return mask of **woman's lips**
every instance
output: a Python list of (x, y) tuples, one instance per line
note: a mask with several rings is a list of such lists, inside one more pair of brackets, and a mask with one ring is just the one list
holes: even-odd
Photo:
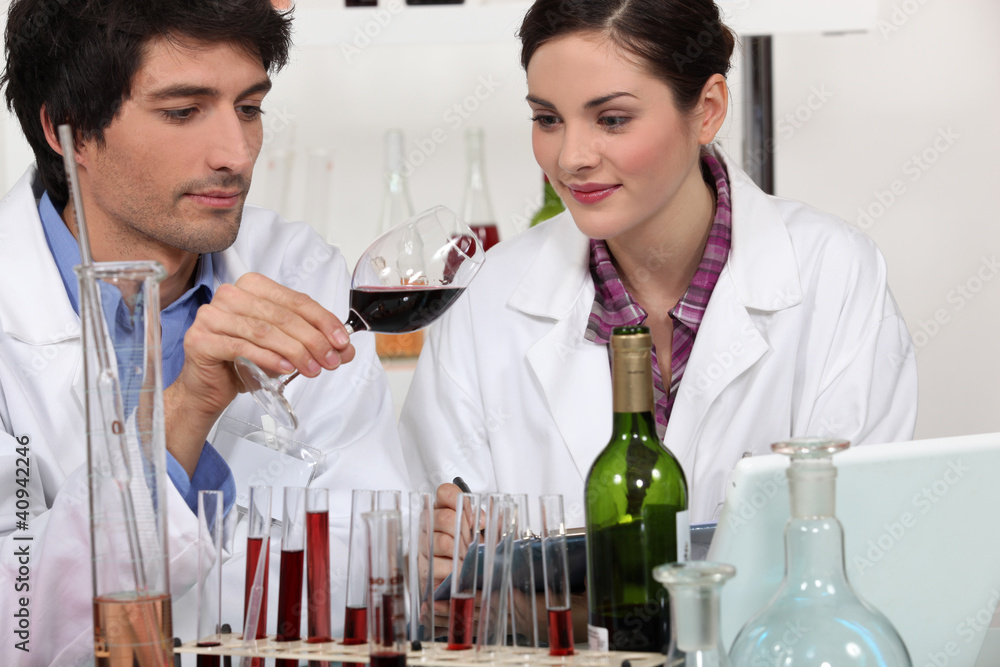
[(567, 186), (570, 191), (571, 196), (577, 201), (583, 204), (594, 204), (603, 200), (615, 193), (622, 185), (590, 184), (575, 186)]

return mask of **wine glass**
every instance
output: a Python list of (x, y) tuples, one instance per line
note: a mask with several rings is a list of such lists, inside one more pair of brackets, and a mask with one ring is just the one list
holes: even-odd
[[(349, 334), (360, 331), (394, 334), (410, 333), (427, 326), (445, 312), (464, 291), (483, 263), (485, 253), (477, 236), (446, 207), (437, 206), (401, 222), (375, 239), (359, 260), (352, 275), (349, 316), (344, 325)], [(284, 378), (272, 378), (247, 358), (239, 357), (234, 363), (240, 379), (264, 411), (282, 425), (294, 430), (298, 425), (296, 414), (283, 394), (284, 386), (298, 375), (297, 371)]]

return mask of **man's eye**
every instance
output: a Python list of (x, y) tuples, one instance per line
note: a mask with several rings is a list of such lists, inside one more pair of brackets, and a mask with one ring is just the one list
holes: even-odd
[(167, 110), (160, 111), (165, 119), (173, 121), (181, 121), (188, 120), (192, 117), (196, 110), (196, 109), (192, 107), (190, 108)]
[(254, 119), (264, 114), (264, 112), (259, 106), (253, 105), (242, 105), (236, 108), (244, 116), (249, 119)]

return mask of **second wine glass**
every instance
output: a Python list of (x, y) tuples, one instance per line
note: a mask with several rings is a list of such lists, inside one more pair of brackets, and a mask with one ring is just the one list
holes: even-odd
[[(344, 326), (349, 334), (361, 331), (395, 334), (404, 334), (424, 328), (443, 314), (465, 290), (483, 263), (485, 252), (477, 237), (447, 207), (437, 206), (401, 222), (375, 239), (360, 258), (353, 273), (350, 294), (350, 312)], [(234, 363), (240, 379), (266, 413), (288, 429), (298, 428), (298, 418), (283, 393), (284, 386), (297, 376), (298, 371), (284, 378), (272, 378), (250, 360), (240, 357)]]

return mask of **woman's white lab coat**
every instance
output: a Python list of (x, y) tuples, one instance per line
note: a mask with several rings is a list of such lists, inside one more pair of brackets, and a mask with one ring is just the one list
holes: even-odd
[[(872, 241), (844, 222), (799, 203), (765, 195), (736, 165), (719, 153), (730, 174), (733, 212), (731, 253), (710, 300), (679, 389), (664, 441), (682, 464), (689, 482), (691, 522), (714, 521), (723, 501), (729, 473), (742, 456), (769, 453), (769, 444), (790, 436), (821, 435), (844, 437), (857, 444), (911, 439), (917, 410), (917, 382), (913, 343), (888, 289), (885, 260)], [(589, 269), (589, 242), (566, 212), (492, 249), (479, 276), (428, 336), (400, 418), (400, 434), (413, 484), (428, 489), (459, 475), (476, 491), (564, 494), (568, 525), (583, 525), (583, 485), (590, 466), (611, 435), (611, 379), (607, 348), (583, 339), (595, 292)], [(663, 261), (651, 247), (648, 266)]]
[[(89, 664), (93, 658), (93, 646), (83, 370), (79, 318), (72, 308), (43, 234), (30, 170), (0, 203), (0, 524), (0, 653), (3, 665)], [(260, 422), (260, 411), (248, 394), (239, 395), (226, 412), (211, 439), (232, 465), (241, 504), (248, 484), (274, 484), (274, 506), (280, 506), (281, 485), (296, 483), (330, 487), (334, 605), (343, 604), (350, 497), (353, 488), (408, 488), (408, 482), (393, 418), (391, 397), (370, 334), (351, 337), (358, 353), (354, 361), (333, 372), (291, 383), (286, 393), (303, 420), (294, 438), (317, 449), (324, 458), (312, 471), (305, 463), (234, 436), (234, 428)], [(343, 319), (347, 313), (349, 273), (341, 254), (303, 223), (284, 223), (271, 211), (246, 207), (238, 239), (230, 249), (213, 255), (216, 284), (231, 282), (251, 268), (313, 297)], [(196, 517), (171, 483), (167, 483), (168, 524), (174, 633), (186, 642), (195, 638)], [(223, 620), (238, 628), (242, 616), (245, 527), (224, 570)], [(27, 530), (18, 529), (15, 502), (17, 468), (29, 468)], [(17, 649), (20, 597), (26, 598), (28, 653)], [(29, 447), (28, 463), (17, 461), (17, 438)], [(277, 586), (277, 553), (272, 554), (271, 586)], [(18, 548), (30, 550), (20, 561)]]

